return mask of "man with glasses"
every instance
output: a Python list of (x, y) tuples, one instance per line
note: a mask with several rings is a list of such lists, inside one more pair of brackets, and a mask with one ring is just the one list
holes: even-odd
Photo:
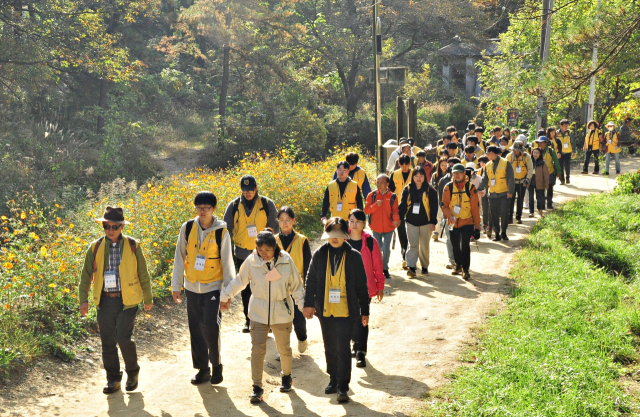
[(122, 234), (123, 226), (130, 223), (124, 219), (123, 208), (107, 206), (102, 218), (95, 220), (102, 223), (106, 235), (91, 243), (86, 253), (78, 291), (81, 316), (87, 317), (89, 292), (93, 283), (93, 301), (97, 308), (97, 318), (102, 346), (102, 359), (108, 382), (103, 389), (103, 393), (108, 394), (120, 391), (122, 376), (118, 354), (118, 345), (124, 361), (127, 375), (126, 391), (134, 391), (138, 385), (139, 368), (135, 342), (131, 340), (138, 306), (144, 299), (144, 309), (148, 311), (152, 309), (152, 295), (151, 284), (145, 257), (138, 242), (132, 238)]
[[(271, 228), (276, 235), (279, 231), (279, 225), (276, 217), (277, 211), (274, 201), (264, 196), (259, 196), (256, 179), (250, 175), (244, 175), (240, 181), (242, 195), (229, 203), (224, 215), (224, 219), (229, 233), (233, 236), (234, 250), (233, 258), (237, 273), (244, 260), (256, 249), (255, 241), (257, 234), (267, 227)], [(251, 295), (251, 286), (247, 286), (241, 293), (245, 318), (245, 324), (241, 332), (250, 333), (250, 321), (248, 317), (248, 306)]]
[[(235, 277), (231, 241), (225, 222), (219, 220), (213, 215), (217, 205), (217, 198), (211, 191), (201, 191), (195, 196), (194, 203), (197, 217), (182, 224), (176, 245), (171, 285), (173, 299), (177, 304), (182, 302), (181, 291), (183, 286), (187, 300), (187, 310), (193, 366), (199, 371), (190, 381), (195, 385), (208, 381), (212, 384), (219, 384), (223, 381), (220, 351), (220, 326), (221, 322), (220, 303), (220, 289)], [(208, 366), (210, 361), (212, 369)]]

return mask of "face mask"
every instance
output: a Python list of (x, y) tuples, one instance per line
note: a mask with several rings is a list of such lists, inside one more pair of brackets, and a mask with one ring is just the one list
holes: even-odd
[(613, 131), (615, 128), (611, 126), (609, 127), (608, 128), (609, 131)]
[(501, 145), (500, 147), (503, 151), (506, 150), (507, 146), (505, 145)]

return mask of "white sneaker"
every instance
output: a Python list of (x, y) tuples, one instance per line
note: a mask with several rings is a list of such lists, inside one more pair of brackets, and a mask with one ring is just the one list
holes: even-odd
[(279, 353), (277, 353), (275, 357), (276, 362), (277, 361), (280, 361), (281, 359), (281, 357)]
[(302, 341), (298, 341), (298, 349), (299, 353), (304, 353), (307, 349), (308, 345), (308, 341), (306, 340)]

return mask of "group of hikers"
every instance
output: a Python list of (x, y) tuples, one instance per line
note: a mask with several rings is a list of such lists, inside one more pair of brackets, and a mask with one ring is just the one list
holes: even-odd
[[(324, 194), (320, 218), (323, 225), (322, 245), (312, 252), (309, 239), (297, 231), (295, 209), (285, 206), (278, 208), (272, 200), (260, 194), (255, 177), (245, 174), (240, 180), (241, 195), (228, 203), (222, 221), (214, 215), (219, 202), (212, 191), (199, 191), (193, 201), (197, 216), (185, 222), (178, 231), (171, 284), (173, 301), (182, 303), (185, 296), (193, 367), (198, 370), (190, 382), (195, 385), (208, 382), (215, 385), (223, 381), (220, 332), (223, 310), (229, 309), (232, 298), (241, 293), (245, 321), (241, 330), (251, 336), (252, 404), (263, 401), (263, 370), (269, 332), (273, 334), (281, 367), (281, 393), (292, 390), (293, 357), (289, 339), (294, 330), (299, 354), (307, 351), (307, 319), (319, 318), (329, 379), (325, 394), (337, 393), (338, 402), (347, 402), (353, 357), (357, 367), (366, 367), (366, 359), (371, 299), (383, 300), (385, 280), (390, 279), (389, 262), (393, 242), (398, 235), (403, 264), (409, 278), (428, 274), (430, 240), (437, 241), (445, 234), (449, 269), (466, 280), (470, 280), (470, 243), (481, 238), (481, 230), (494, 241), (508, 240), (507, 227), (514, 222), (522, 223), (523, 208), (529, 209), (529, 218), (553, 209), (553, 191), (558, 178), (561, 184), (570, 184), (571, 159), (575, 157), (576, 142), (566, 120), (560, 121), (560, 128), (540, 130), (531, 145), (519, 131), (493, 127), (489, 140), (482, 139), (486, 129), (471, 122), (462, 138), (452, 125), (436, 147), (436, 165), (426, 159), (427, 151), (416, 147), (413, 138), (401, 138), (388, 160), (387, 172), (377, 175), (374, 191), (356, 153), (350, 153), (338, 164)], [(108, 206), (100, 219), (106, 234), (88, 246), (79, 286), (80, 313), (86, 317), (91, 287), (102, 341), (102, 357), (107, 380), (103, 393), (119, 392), (123, 375), (119, 361), (117, 345), (125, 362), (127, 392), (137, 389), (139, 369), (135, 342), (131, 339), (139, 303), (148, 311), (153, 307), (151, 282), (142, 248), (136, 240), (121, 233), (127, 223), (122, 208)], [(611, 153), (620, 172), (615, 130), (602, 135), (592, 121), (585, 142), (585, 173), (592, 155), (597, 158), (601, 145), (607, 151), (607, 172)]]

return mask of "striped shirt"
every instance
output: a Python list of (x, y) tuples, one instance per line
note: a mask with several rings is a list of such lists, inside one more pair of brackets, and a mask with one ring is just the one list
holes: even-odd
[(110, 242), (109, 248), (109, 252), (108, 267), (104, 274), (111, 273), (115, 273), (116, 277), (116, 286), (112, 288), (108, 288), (104, 287), (103, 290), (105, 292), (120, 292), (121, 288), (119, 270), (119, 266), (121, 262), (121, 258), (120, 239), (116, 243)]

